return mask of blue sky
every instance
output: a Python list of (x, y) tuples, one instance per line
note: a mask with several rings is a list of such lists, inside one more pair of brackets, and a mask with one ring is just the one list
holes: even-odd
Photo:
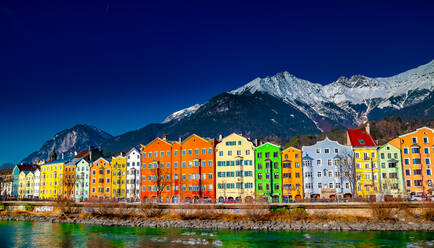
[(33, 1), (5, 0), (0, 3), (0, 79), (1, 85), (0, 164), (8, 161), (18, 162), (28, 154), (37, 149), (57, 132), (80, 123), (94, 125), (114, 135), (142, 127), (153, 122), (159, 122), (172, 112), (205, 101), (219, 93), (234, 89), (257, 77), (269, 76), (285, 70), (301, 78), (324, 84), (329, 83), (344, 75), (389, 76), (434, 60), (433, 1), (301, 1), (281, 1), (107, 1)]

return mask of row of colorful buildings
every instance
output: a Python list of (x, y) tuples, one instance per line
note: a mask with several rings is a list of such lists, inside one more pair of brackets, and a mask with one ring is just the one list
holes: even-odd
[(348, 129), (346, 133), (346, 145), (340, 144), (327, 138), (311, 146), (303, 146), (301, 150), (293, 147), (283, 149), (279, 146), (271, 143), (260, 143), (234, 133), (218, 140), (200, 137), (194, 134), (184, 140), (168, 141), (166, 137), (157, 138), (146, 145), (142, 145), (108, 158), (102, 156), (102, 152), (90, 149), (75, 154), (71, 157), (54, 160), (38, 165), (16, 165), (13, 171), (12, 195), (22, 198), (56, 199), (60, 197), (72, 200), (83, 200), (97, 198), (108, 198), (157, 201), (170, 203), (187, 202), (248, 202), (258, 198), (274, 202), (285, 202), (307, 198), (331, 198), (408, 197), (412, 195), (432, 196), (434, 188), (432, 183), (434, 179), (431, 168), (434, 157), (434, 138), (433, 129), (424, 127), (398, 137), (379, 147), (370, 133), (369, 124), (366, 129)]

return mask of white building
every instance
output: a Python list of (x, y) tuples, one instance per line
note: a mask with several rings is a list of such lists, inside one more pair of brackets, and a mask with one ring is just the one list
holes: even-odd
[(33, 197), (35, 198), (39, 198), (40, 184), (40, 169), (38, 169), (35, 171), (33, 190)]
[(127, 175), (126, 196), (128, 199), (132, 199), (139, 200), (141, 192), (140, 191), (141, 159), (140, 153), (136, 148), (132, 148), (126, 155), (127, 159)]

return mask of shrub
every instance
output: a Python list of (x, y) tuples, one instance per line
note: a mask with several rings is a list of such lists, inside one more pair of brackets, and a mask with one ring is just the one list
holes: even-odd
[(164, 211), (165, 210), (158, 205), (153, 203), (142, 202), (139, 207), (139, 210), (141, 214), (147, 218), (158, 218), (162, 216)]
[(290, 216), (291, 220), (299, 220), (306, 219), (307, 217), (307, 213), (305, 209), (303, 208), (298, 208), (300, 207), (296, 208), (295, 208), (290, 211)]
[(26, 204), (24, 207), (25, 210), (28, 211), (33, 211), (34, 209), (34, 205), (30, 204)]
[(378, 203), (373, 202), (369, 204), (370, 209), (372, 213), (373, 218), (377, 220), (395, 220), (396, 218), (397, 210), (393, 205), (393, 204), (385, 202), (379, 203)]

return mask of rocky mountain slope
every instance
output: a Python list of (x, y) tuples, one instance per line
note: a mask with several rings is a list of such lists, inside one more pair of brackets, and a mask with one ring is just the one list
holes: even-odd
[(169, 139), (175, 140), (186, 137), (193, 133), (210, 137), (216, 137), (220, 134), (225, 135), (235, 131), (252, 138), (279, 137), (286, 139), (299, 135), (318, 133), (336, 128), (356, 127), (368, 120), (379, 120), (386, 116), (396, 115), (406, 119), (434, 119), (433, 95), (434, 87), (434, 60), (429, 63), (391, 77), (375, 78), (359, 75), (348, 78), (340, 77), (336, 81), (324, 86), (320, 84), (301, 79), (287, 72), (279, 73), (271, 77), (257, 78), (237, 89), (214, 97), (204, 104), (198, 104), (171, 114), (161, 123), (147, 125), (143, 128), (110, 139), (102, 145), (106, 151), (119, 151), (138, 144), (145, 144), (154, 138), (163, 134), (167, 134)]
[(93, 146), (97, 147), (104, 143), (107, 140), (113, 137), (113, 136), (95, 127), (81, 124), (68, 129), (62, 131), (58, 133), (51, 139), (45, 142), (39, 151), (34, 152), (25, 158), (22, 162), (30, 163), (42, 160), (48, 160), (50, 153), (54, 150), (60, 159), (62, 152), (65, 156), (69, 155), (75, 151), (79, 151), (88, 148), (89, 146)]

